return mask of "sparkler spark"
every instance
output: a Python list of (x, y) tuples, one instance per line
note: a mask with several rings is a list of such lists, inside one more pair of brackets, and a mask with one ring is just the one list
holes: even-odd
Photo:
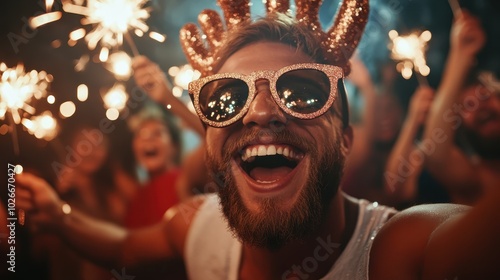
[(15, 123), (18, 124), (21, 122), (21, 118), (20, 111), (25, 111), (32, 115), (35, 113), (35, 109), (29, 104), (32, 99), (40, 99), (46, 95), (48, 86), (52, 80), (52, 76), (43, 71), (37, 72), (35, 69), (26, 74), (23, 64), (18, 64), (16, 68), (8, 68), (3, 62), (0, 66), (1, 79), (0, 82), (0, 119), (4, 119), (6, 114), (10, 113)]
[(125, 108), (126, 104), (128, 100), (128, 96), (123, 85), (119, 84), (113, 86), (103, 97), (104, 104), (107, 109), (113, 108), (119, 111), (120, 111)]
[(86, 34), (85, 39), (90, 50), (94, 50), (99, 42), (106, 47), (122, 46), (124, 36), (128, 36), (128, 30), (145, 33), (150, 29), (145, 22), (150, 16), (149, 9), (142, 7), (150, 0), (86, 0), (86, 6), (72, 3), (67, 3), (63, 4), (63, 10), (70, 13), (79, 14), (85, 16), (81, 23), (85, 25), (89, 24), (94, 25), (93, 30)]
[(58, 124), (56, 120), (49, 111), (45, 111), (45, 112), (38, 116), (36, 116), (30, 119), (23, 119), (22, 124), (27, 128), (29, 133), (33, 135), (39, 139), (44, 139), (47, 141), (54, 139), (57, 134), (59, 130)]
[(127, 80), (130, 76), (132, 72), (132, 60), (130, 56), (123, 51), (119, 51), (114, 53), (110, 55), (105, 65), (105, 68), (114, 74), (115, 78), (119, 80)]
[(391, 52), (391, 58), (397, 61), (401, 61), (397, 64), (397, 69), (405, 79), (409, 79), (412, 75), (414, 70), (419, 74), (425, 77), (430, 73), (430, 69), (427, 65), (425, 57), (425, 52), (427, 48), (427, 44), (430, 40), (432, 36), (431, 31), (425, 31), (419, 34), (419, 32), (415, 32), (408, 35), (399, 35), (397, 31), (391, 29), (389, 36), (392, 42), (390, 46)]

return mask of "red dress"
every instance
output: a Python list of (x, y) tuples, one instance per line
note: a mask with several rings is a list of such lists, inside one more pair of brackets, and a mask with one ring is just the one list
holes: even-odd
[[(155, 177), (149, 182), (144, 187), (140, 188), (134, 199), (130, 203), (125, 220), (125, 226), (130, 229), (141, 228), (158, 223), (162, 218), (166, 210), (178, 203), (179, 201), (175, 187), (175, 185), (180, 173), (180, 169), (174, 169)], [(159, 279), (183, 280), (187, 279), (182, 261), (177, 261), (168, 264), (162, 263), (161, 265), (155, 264), (151, 266), (146, 266), (145, 269), (134, 272), (138, 279), (148, 279), (150, 280)]]
[(125, 226), (128, 228), (140, 228), (154, 224), (160, 221), (167, 210), (174, 205), (176, 205), (179, 201), (175, 187), (175, 185), (180, 173), (180, 169), (174, 169), (155, 177), (149, 182), (144, 187), (140, 188), (134, 199), (131, 201), (125, 220)]

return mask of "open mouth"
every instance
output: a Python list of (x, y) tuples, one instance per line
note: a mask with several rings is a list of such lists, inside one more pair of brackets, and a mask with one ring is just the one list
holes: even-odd
[(146, 149), (148, 150), (144, 150), (143, 153), (144, 157), (149, 158), (156, 157), (159, 153), (157, 149)]
[(241, 150), (239, 163), (242, 170), (252, 179), (257, 183), (264, 184), (269, 184), (277, 182), (287, 177), (295, 170), (305, 156), (304, 152), (297, 148), (289, 145), (250, 145)]

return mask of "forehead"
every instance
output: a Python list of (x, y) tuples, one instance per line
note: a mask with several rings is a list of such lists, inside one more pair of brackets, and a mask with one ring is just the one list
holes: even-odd
[(246, 46), (237, 51), (226, 60), (220, 69), (218, 73), (237, 73), (248, 74), (255, 71), (264, 70), (276, 70), (289, 65), (300, 63), (304, 63), (315, 62), (312, 58), (294, 47), (285, 44), (273, 42), (257, 42)]

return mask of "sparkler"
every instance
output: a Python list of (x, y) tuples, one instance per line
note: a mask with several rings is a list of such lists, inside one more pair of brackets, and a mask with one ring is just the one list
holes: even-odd
[(425, 56), (425, 52), (427, 48), (427, 44), (430, 40), (432, 36), (431, 31), (425, 31), (419, 34), (419, 32), (415, 32), (408, 35), (399, 35), (397, 31), (392, 30), (388, 33), (391, 40), (390, 48), (391, 50), (391, 58), (399, 62), (397, 65), (397, 69), (405, 79), (410, 79), (415, 70), (417, 79), (421, 85), (429, 85), (425, 77), (429, 75), (430, 69), (427, 65)]
[[(150, 17), (150, 7), (144, 7), (149, 0), (67, 0), (63, 2), (63, 11), (84, 16), (81, 22), (84, 25), (92, 25), (93, 29), (89, 33), (83, 28), (79, 28), (69, 33), (69, 38), (68, 45), (73, 46), (80, 39), (85, 38), (87, 45), (90, 50), (94, 50), (99, 43), (105, 48), (111, 48), (123, 45), (124, 38), (128, 43), (134, 56), (138, 56), (139, 52), (130, 35), (129, 31), (133, 30), (136, 35), (141, 37), (149, 31), (149, 27), (145, 22)], [(47, 13), (30, 19), (30, 24), (32, 28), (37, 28), (43, 25), (57, 20), (61, 17), (60, 12), (50, 12), (53, 0), (47, 0)], [(159, 42), (165, 42), (165, 35), (150, 30), (149, 37)]]
[(148, 0), (86, 0), (86, 7), (78, 3), (75, 4), (67, 2), (63, 4), (63, 10), (67, 12), (85, 16), (81, 23), (85, 25), (91, 24), (95, 27), (89, 33), (85, 35), (85, 39), (90, 50), (94, 50), (99, 42), (106, 47), (112, 47), (122, 45), (124, 37), (129, 43), (134, 55), (138, 55), (138, 51), (130, 37), (128, 30), (130, 29), (134, 30), (136, 34), (143, 34), (149, 30), (148, 25), (144, 21), (149, 18), (149, 9), (143, 7)]
[(451, 8), (455, 18), (459, 17), (461, 15), (462, 11), (461, 7), (458, 1), (459, 0), (448, 0), (449, 4)]
[(36, 116), (30, 119), (23, 119), (22, 124), (27, 128), (28, 132), (34, 136), (39, 139), (44, 139), (47, 141), (54, 139), (57, 135), (59, 131), (59, 127), (56, 120), (49, 111), (45, 111), (45, 112), (38, 116)]
[(14, 68), (7, 68), (6, 64), (2, 63), (1, 62), (0, 67), (1, 78), (0, 83), (0, 119), (4, 119), (7, 115), (11, 123), (15, 154), (19, 154), (19, 146), (17, 136), (17, 132), (13, 124), (20, 124), (23, 116), (19, 113), (23, 111), (31, 115), (35, 114), (35, 108), (28, 104), (34, 99), (40, 99), (46, 95), (48, 86), (53, 79), (53, 77), (44, 71), (37, 72), (36, 70), (33, 70), (28, 73), (25, 72), (23, 64), (19, 64)]

